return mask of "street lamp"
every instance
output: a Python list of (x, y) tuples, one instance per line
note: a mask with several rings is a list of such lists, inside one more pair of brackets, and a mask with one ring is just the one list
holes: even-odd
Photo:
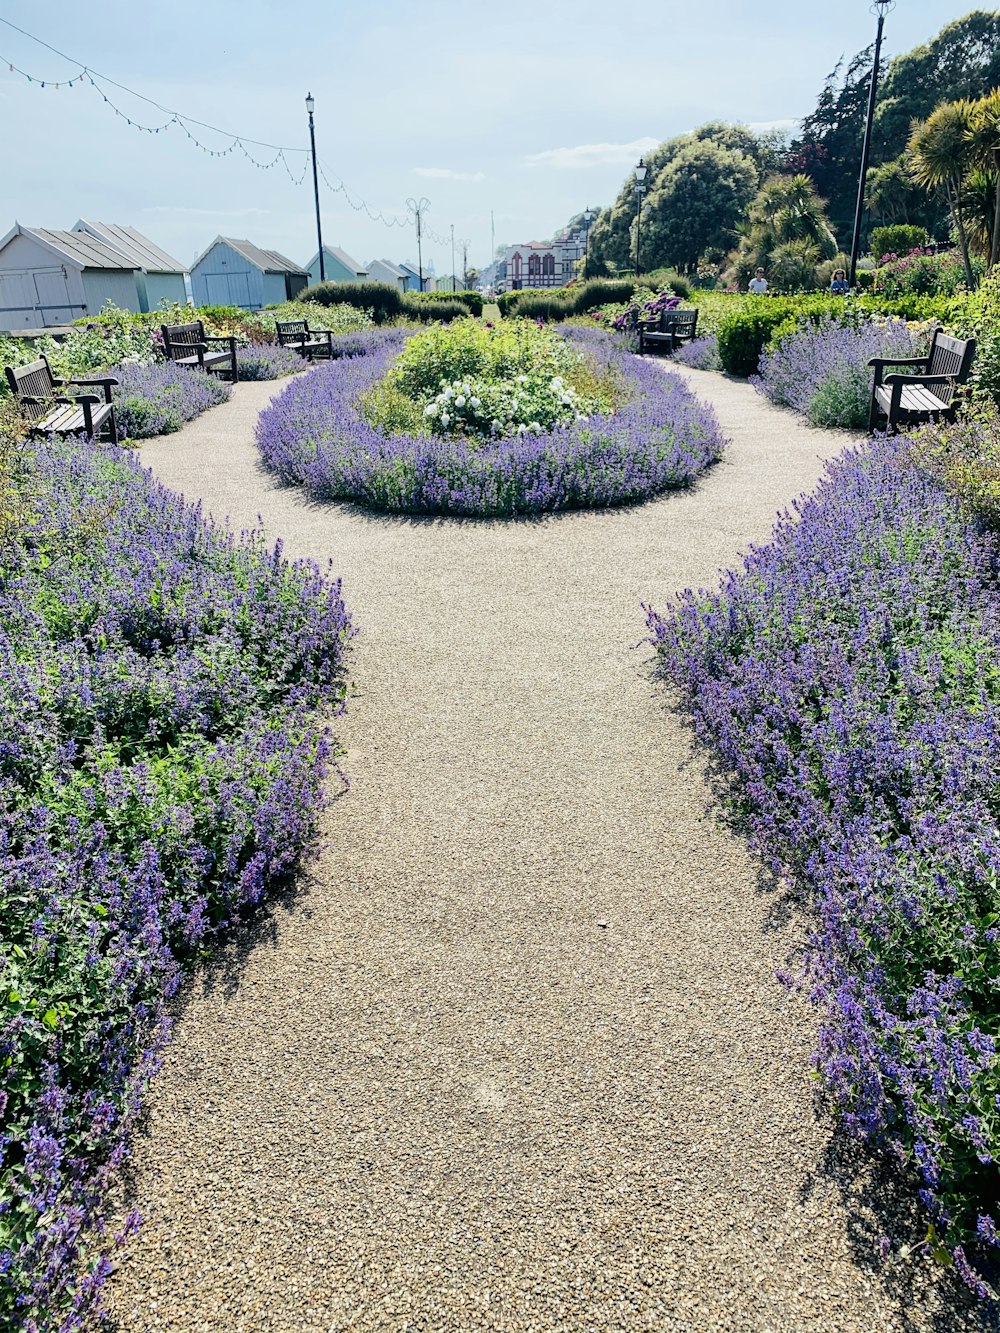
[(856, 280), (857, 261), (860, 249), (861, 228), (864, 205), (866, 180), (870, 151), (871, 136), (876, 99), (879, 66), (885, 16), (895, 7), (895, 0), (875, 0), (869, 9), (877, 16), (878, 22), (864, 136), (850, 260), (849, 285), (853, 288)]
[(642, 158), (635, 169), (637, 204), (636, 227), (637, 225), (635, 264), (635, 275), (638, 279), (640, 271), (641, 210), (642, 199), (645, 189), (644, 182), (648, 169)]
[(583, 275), (585, 279), (589, 276), (589, 235), (595, 216), (594, 211), (588, 207), (584, 212), (583, 217), (585, 228), (585, 250), (583, 271)]
[(319, 263), (320, 281), (325, 281), (325, 269), (318, 184), (318, 175), (313, 114), (315, 105), (315, 100), (310, 92), (306, 95), (305, 103), (308, 114), (314, 187), (314, 192)]
[(419, 288), (422, 293), (424, 289), (424, 281), (422, 263), (422, 214), (430, 205), (430, 201), (424, 196), (418, 201), (412, 198), (407, 198), (406, 205), (415, 218), (416, 235), (418, 254)]

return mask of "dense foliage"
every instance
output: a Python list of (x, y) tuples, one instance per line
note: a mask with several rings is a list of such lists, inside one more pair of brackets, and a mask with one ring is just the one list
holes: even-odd
[(105, 1191), (124, 1152), (126, 1134), (169, 1028), (164, 1001), (175, 989), (183, 963), (208, 947), (214, 932), (272, 888), (294, 865), (312, 833), (331, 745), (316, 709), (340, 706), (344, 652), (352, 629), (338, 589), (309, 564), (290, 565), (252, 534), (234, 540), (138, 469), (127, 452), (72, 441), (0, 454), (0, 495), (19, 509), (19, 523), (6, 526), (0, 557), (0, 1062), (0, 1326), (44, 1333), (73, 1329), (108, 1272), (102, 1235)]
[(503, 316), (515, 315), (552, 322), (558, 322), (613, 303), (629, 301), (640, 284), (634, 279), (602, 279), (598, 278), (564, 288), (547, 290), (523, 289), (501, 294), (497, 303)]
[(816, 321), (804, 320), (775, 340), (760, 356), (759, 373), (750, 382), (775, 404), (795, 408), (816, 426), (858, 429), (867, 425), (873, 375), (868, 363), (872, 357), (906, 358), (926, 354), (927, 341), (902, 320), (875, 318), (846, 324), (830, 313)]
[(238, 372), (240, 381), (256, 381), (276, 379), (302, 370), (305, 364), (303, 358), (294, 350), (272, 342), (250, 344), (239, 348), (237, 352)]
[(721, 364), (718, 352), (718, 341), (715, 334), (709, 334), (681, 344), (671, 357), (674, 362), (694, 369), (711, 370), (721, 370)]
[(477, 317), (482, 317), (484, 301), (481, 291), (458, 289), (453, 292), (446, 290), (420, 293), (414, 292), (407, 294), (409, 298), (407, 304), (422, 304), (440, 302), (452, 303), (457, 302), (466, 306), (471, 314)]
[(997, 877), (1000, 872), (1000, 819), (996, 767), (1000, 735), (1000, 557), (996, 539), (971, 523), (939, 483), (908, 461), (901, 445), (881, 440), (834, 463), (818, 492), (781, 519), (770, 545), (755, 550), (715, 593), (685, 593), (674, 609), (648, 616), (664, 669), (684, 693), (700, 735), (716, 747), (733, 775), (732, 798), (749, 823), (755, 845), (776, 872), (802, 885), (813, 905), (814, 922), (801, 974), (802, 984), (826, 1012), (815, 1064), (850, 1127), (884, 1146), (913, 1177), (932, 1223), (928, 1239), (936, 1255), (982, 1292), (970, 1245), (996, 1255), (1000, 1116)]
[[(616, 412), (542, 433), (442, 438), (424, 430), (378, 428), (365, 412), (366, 404), (377, 394), (403, 342), (403, 332), (375, 347), (370, 355), (324, 366), (292, 383), (258, 420), (258, 443), (266, 465), (287, 482), (301, 484), (320, 499), (355, 499), (375, 508), (394, 511), (481, 515), (506, 515), (633, 502), (672, 487), (686, 485), (720, 455), (724, 442), (713, 413), (694, 398), (678, 378), (628, 356), (614, 340), (596, 331), (573, 329), (568, 336), (587, 357), (598, 380), (621, 384), (621, 405)], [(439, 379), (453, 382), (457, 375), (438, 364)]]
[(929, 424), (909, 433), (908, 446), (916, 462), (945, 485), (975, 518), (1000, 532), (1000, 409), (995, 402), (986, 399), (972, 410), (966, 409), (956, 423)]
[(376, 324), (389, 323), (403, 314), (403, 294), (398, 288), (387, 283), (374, 281), (342, 282), (327, 281), (308, 288), (301, 294), (302, 300), (328, 308), (343, 304), (368, 312)]
[(439, 326), (408, 340), (388, 374), (363, 402), (367, 418), (379, 428), (425, 430), (437, 435), (473, 438), (547, 432), (560, 425), (586, 421), (589, 414), (613, 409), (615, 385), (595, 374), (590, 359), (580, 354), (568, 341), (547, 328), (516, 320), (494, 330), (470, 319), (445, 327)]

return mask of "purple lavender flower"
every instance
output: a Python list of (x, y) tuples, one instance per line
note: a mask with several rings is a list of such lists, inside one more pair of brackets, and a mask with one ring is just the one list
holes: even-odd
[(815, 1065), (851, 1128), (885, 1148), (908, 1173), (921, 1177), (920, 1197), (968, 1285), (984, 1295), (974, 1245), (993, 1242), (995, 1222), (981, 1208), (994, 1194), (999, 1147), (997, 1114), (998, 954), (993, 938), (1000, 856), (997, 762), (1000, 740), (1000, 541), (971, 520), (935, 480), (917, 468), (904, 445), (879, 437), (833, 463), (817, 492), (782, 515), (769, 545), (755, 549), (714, 594), (686, 592), (672, 609), (646, 612), (664, 672), (683, 691), (698, 730), (732, 771), (755, 848), (775, 870), (799, 882), (813, 903), (813, 926), (800, 981), (824, 1012)]
[(475, 443), (426, 435), (384, 434), (369, 423), (358, 405), (359, 398), (383, 377), (402, 343), (402, 331), (383, 334), (366, 357), (321, 366), (290, 384), (259, 418), (256, 438), (265, 464), (286, 482), (302, 485), (319, 499), (355, 499), (373, 507), (398, 512), (474, 515), (507, 515), (635, 502), (672, 487), (687, 485), (721, 455), (725, 443), (713, 411), (696, 399), (679, 378), (632, 356), (600, 330), (568, 327), (564, 333), (602, 368), (613, 372), (627, 387), (628, 401), (618, 412), (545, 433)]

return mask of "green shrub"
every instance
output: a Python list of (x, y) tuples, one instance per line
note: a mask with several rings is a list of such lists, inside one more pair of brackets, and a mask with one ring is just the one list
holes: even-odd
[(1000, 405), (1000, 269), (995, 269), (984, 280), (978, 289), (952, 303), (951, 318), (941, 317), (949, 330), (960, 337), (976, 337), (977, 344), (971, 379), (973, 395), (979, 399), (988, 399)]
[(917, 464), (938, 478), (963, 504), (973, 515), (993, 528), (1000, 528), (1000, 409), (992, 402), (988, 401), (962, 413), (954, 424), (933, 423), (910, 433), (908, 445)]
[(756, 373), (761, 353), (775, 332), (795, 312), (787, 300), (763, 297), (749, 298), (747, 305), (723, 317), (717, 326), (718, 352), (723, 369), (734, 375), (746, 377)]
[(348, 283), (324, 282), (310, 287), (300, 294), (299, 300), (311, 301), (323, 306), (347, 304), (370, 312), (376, 324), (384, 324), (400, 316), (403, 312), (403, 294), (395, 287), (383, 282), (362, 281)]
[(871, 254), (877, 263), (886, 255), (894, 254), (900, 256), (909, 254), (912, 250), (924, 247), (928, 241), (928, 235), (924, 227), (908, 224), (895, 224), (874, 228), (871, 233), (869, 245)]
[[(445, 322), (470, 316), (470, 309), (465, 303), (449, 294), (407, 293), (402, 298), (402, 313), (405, 317), (427, 323), (437, 321)], [(428, 300), (429, 295), (434, 299)]]
[(642, 284), (655, 290), (669, 289), (679, 296), (685, 299), (691, 298), (692, 284), (690, 280), (671, 268), (660, 268), (642, 276)]
[(553, 293), (542, 291), (530, 291), (522, 295), (513, 312), (517, 317), (546, 322), (561, 322), (576, 312), (572, 302)]
[(463, 303), (476, 318), (483, 316), (484, 299), (481, 292), (471, 290), (438, 291), (419, 293), (408, 293), (404, 299), (411, 298), (418, 302), (450, 301)]

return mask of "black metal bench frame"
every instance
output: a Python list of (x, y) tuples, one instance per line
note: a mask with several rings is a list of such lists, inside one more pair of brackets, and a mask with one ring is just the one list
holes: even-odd
[[(238, 371), (235, 335), (209, 335), (205, 333), (203, 321), (199, 320), (192, 323), (179, 326), (161, 326), (164, 355), (170, 360), (189, 369), (198, 369), (219, 375), (228, 374), (232, 382), (238, 382)], [(226, 344), (227, 350), (212, 350), (210, 344)]]
[[(54, 376), (46, 356), (42, 355), (37, 360), (20, 367), (4, 367), (7, 383), (23, 415), (30, 424), (30, 434), (35, 437), (55, 434), (61, 436), (84, 434), (93, 441), (105, 434), (110, 443), (117, 445), (119, 441), (111, 390), (120, 381), (112, 376), (90, 376), (65, 380)], [(103, 388), (103, 398), (96, 394), (60, 394), (56, 391), (70, 386)]]
[[(896, 359), (888, 358), (873, 358), (867, 363), (874, 371), (868, 426), (869, 434), (878, 428), (880, 419), (884, 417), (886, 433), (893, 433), (901, 426), (918, 424), (937, 419), (954, 420), (959, 400), (956, 389), (968, 381), (976, 349), (976, 339), (963, 340), (944, 334), (938, 326), (933, 332), (928, 353), (925, 357)], [(884, 373), (887, 366), (911, 366), (915, 373)]]
[(681, 309), (675, 308), (661, 311), (656, 319), (638, 321), (639, 341), (639, 353), (644, 354), (648, 344), (654, 348), (666, 345), (668, 352), (673, 352), (681, 342), (693, 340), (696, 336), (698, 309)]
[(280, 346), (291, 348), (310, 361), (317, 357), (333, 358), (332, 330), (310, 328), (307, 320), (280, 321), (276, 319), (275, 324)]

